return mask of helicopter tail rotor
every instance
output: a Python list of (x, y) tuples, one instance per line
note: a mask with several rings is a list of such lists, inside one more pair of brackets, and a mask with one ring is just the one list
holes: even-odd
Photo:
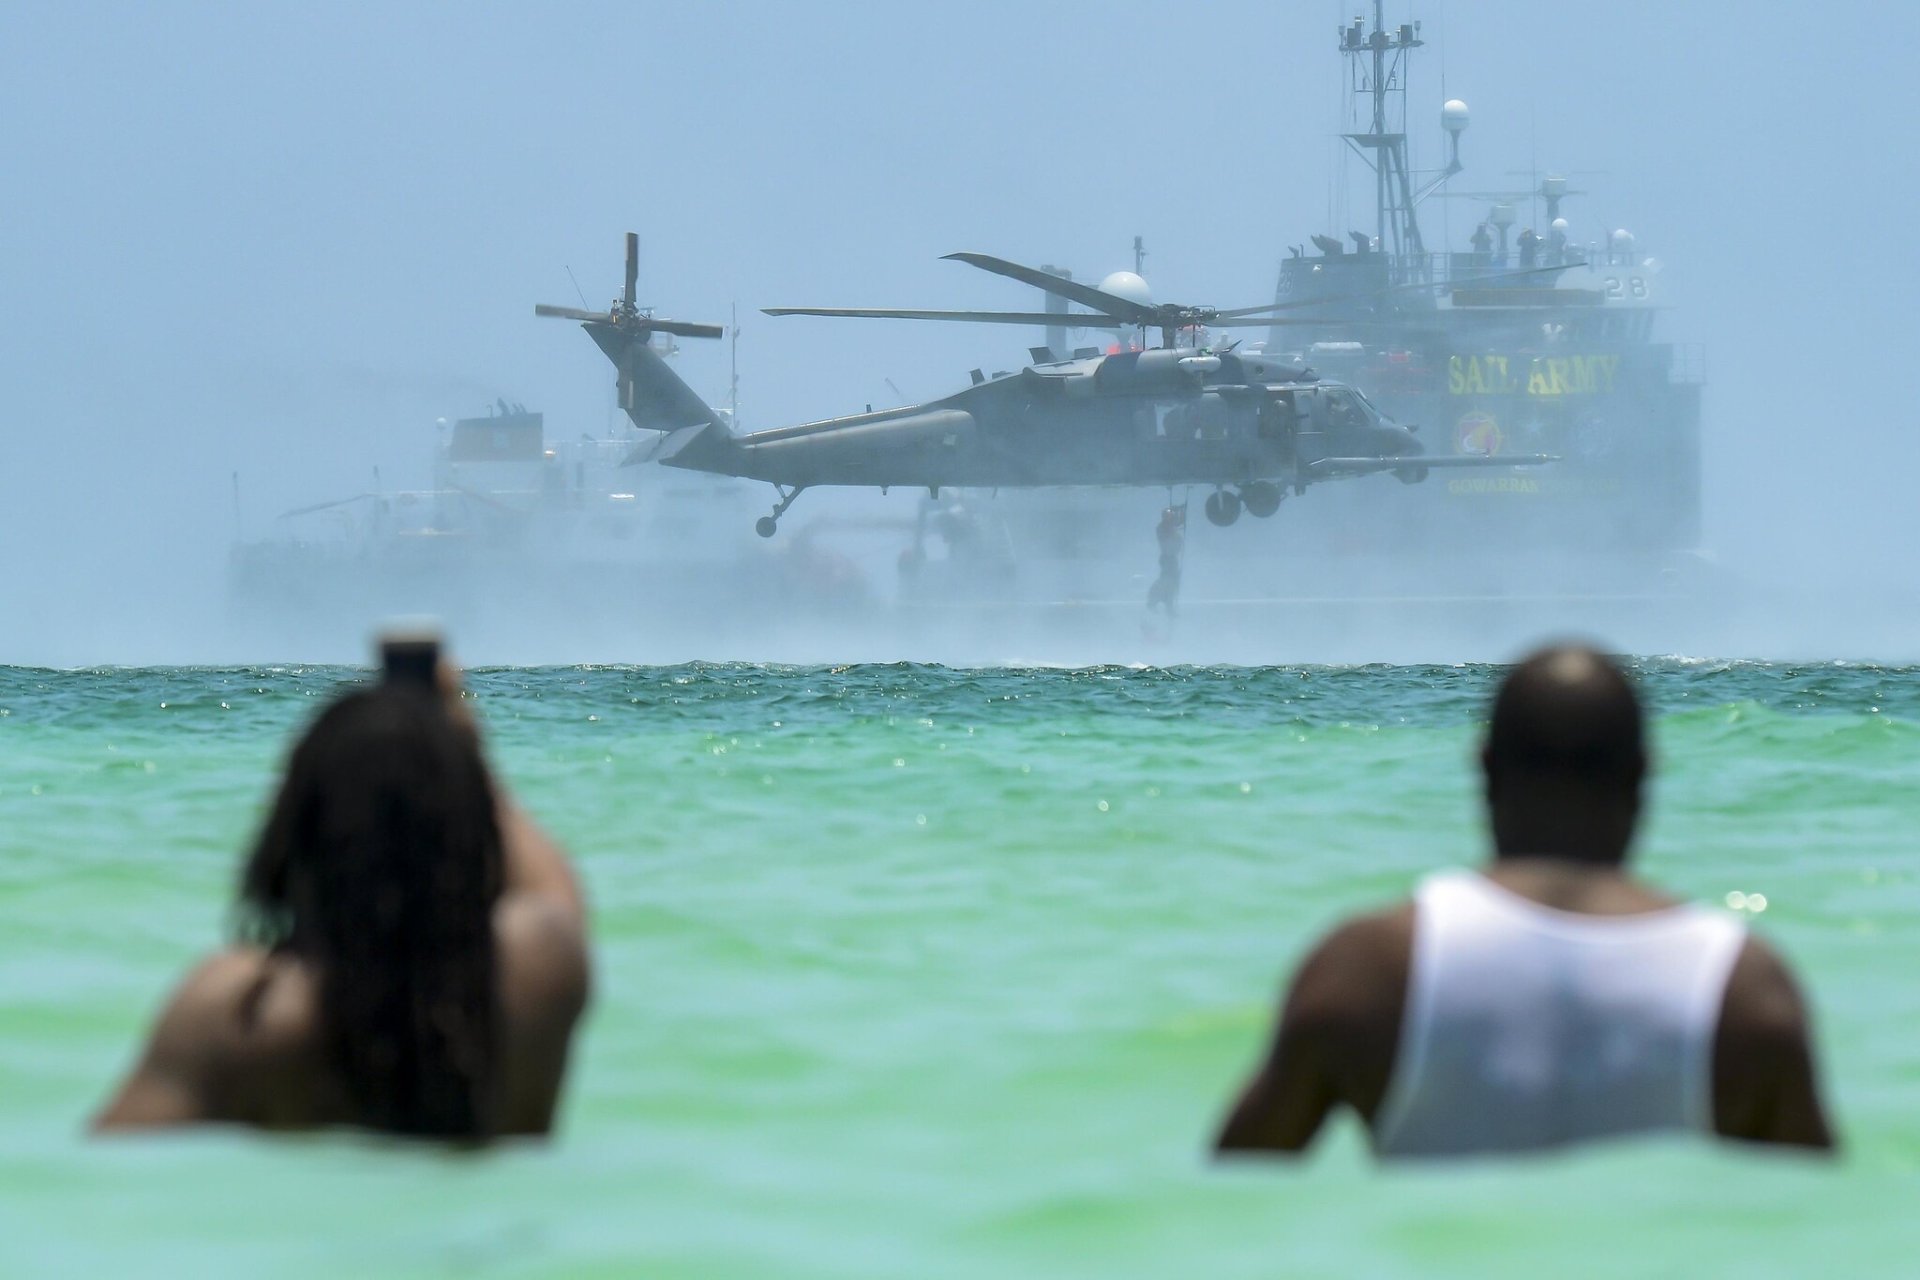
[(622, 296), (622, 310), (632, 310), (636, 308), (636, 294), (638, 270), (638, 236), (636, 232), (630, 231), (625, 234), (625, 272)]
[(538, 317), (569, 319), (592, 325), (605, 325), (631, 334), (643, 342), (655, 332), (681, 337), (718, 339), (726, 333), (722, 326), (678, 321), (654, 316), (637, 305), (638, 253), (638, 233), (628, 232), (625, 238), (625, 256), (623, 288), (619, 300), (605, 312), (558, 305), (537, 304), (533, 310)]
[(618, 316), (613, 312), (598, 312), (573, 307), (544, 304), (536, 304), (535, 313), (538, 317), (571, 319), (587, 322), (614, 323)]

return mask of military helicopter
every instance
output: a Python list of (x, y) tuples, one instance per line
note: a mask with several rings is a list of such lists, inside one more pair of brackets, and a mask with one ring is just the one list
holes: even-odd
[[(1077, 486), (1212, 487), (1203, 507), (1212, 524), (1231, 526), (1243, 511), (1264, 519), (1315, 482), (1389, 472), (1407, 484), (1420, 482), (1433, 468), (1526, 466), (1554, 461), (1546, 455), (1428, 456), (1410, 428), (1391, 421), (1358, 391), (1227, 342), (1217, 349), (1179, 339), (1218, 327), (1269, 327), (1285, 303), (1228, 311), (1152, 301), (1136, 288), (1126, 296), (984, 254), (960, 253), (948, 257), (1091, 308), (1065, 317), (1074, 328), (1159, 331), (1163, 346), (1103, 354), (1095, 347), (1067, 354), (1031, 347), (1034, 363), (1015, 374), (972, 373), (971, 387), (925, 403), (734, 435), (720, 416), (668, 368), (649, 343), (652, 333), (719, 338), (721, 327), (659, 319), (634, 306), (638, 237), (628, 233), (625, 291), (607, 312), (541, 305), (535, 314), (577, 320), (616, 367), (618, 402), (636, 427), (664, 434), (629, 459), (771, 482), (779, 499), (755, 532), (772, 538), (780, 518), (808, 488), (831, 486), (926, 489)], [(768, 313), (1060, 326), (1061, 313), (773, 307)]]

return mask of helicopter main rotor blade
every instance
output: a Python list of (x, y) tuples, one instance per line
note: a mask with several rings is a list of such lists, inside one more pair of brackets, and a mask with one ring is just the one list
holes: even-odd
[(1284, 326), (1293, 326), (1329, 328), (1337, 326), (1350, 327), (1386, 322), (1347, 321), (1326, 317), (1242, 317), (1217, 318), (1195, 322), (1198, 326), (1210, 329), (1239, 327), (1252, 328)]
[(630, 310), (636, 306), (636, 292), (638, 269), (638, 234), (629, 230), (625, 237), (625, 276), (622, 296), (623, 308)]
[(963, 252), (943, 255), (943, 260), (955, 260), (1030, 285), (1050, 294), (1080, 303), (1128, 325), (1150, 325), (1159, 323), (1160, 310), (1086, 285), (986, 254)]
[(724, 334), (723, 326), (641, 317), (636, 323), (636, 327), (651, 331), (661, 332), (683, 337), (706, 338), (721, 338)]
[(772, 316), (803, 315), (849, 318), (877, 318), (1011, 324), (1069, 328), (1121, 329), (1133, 327), (1132, 323), (1109, 316), (1070, 313), (852, 308), (764, 308), (764, 313)]
[[(1314, 299), (1227, 310), (1216, 314), (1223, 319), (1327, 305), (1331, 303), (1368, 300), (1402, 292), (1458, 286), (1470, 282), (1449, 280), (1445, 282), (1435, 281), (1416, 282), (1357, 293), (1334, 295)], [(1531, 268), (1472, 277), (1470, 283), (1477, 284), (1567, 270), (1583, 263), (1564, 263), (1555, 266)]]
[(614, 313), (589, 311), (577, 308), (545, 304), (537, 304), (535, 308), (535, 316), (568, 319), (591, 322), (616, 323), (617, 317)]

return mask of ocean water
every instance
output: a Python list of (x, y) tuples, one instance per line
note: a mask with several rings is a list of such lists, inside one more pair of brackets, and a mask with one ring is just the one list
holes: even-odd
[(226, 1131), (92, 1143), (81, 1132), (183, 967), (219, 939), (231, 880), (291, 735), (353, 671), (342, 668), (0, 670), (0, 1275), (513, 1276), (1895, 1276), (1920, 1269), (1920, 669), (1649, 660), (1637, 663), (1661, 754), (1640, 865), (1673, 890), (1739, 908), (1798, 965), (1817, 1011), (1820, 1058), (1847, 1150), (1832, 1164), (1676, 1140), (1622, 1144), (1562, 1157), (1416, 1171), (1376, 1169), (1347, 1119), (1299, 1163), (1214, 1167), (1203, 1149), (1230, 1091), (1261, 1050), (1285, 970), (1341, 914), (1403, 894), (1426, 868), (1477, 860), (1482, 839), (1470, 754), (1496, 670), (1484, 666), (1225, 669), (954, 670), (913, 666), (498, 669), (470, 673), (501, 774), (575, 854), (591, 895), (598, 981), (556, 1140), (462, 1157), (340, 1135), (277, 1141)]

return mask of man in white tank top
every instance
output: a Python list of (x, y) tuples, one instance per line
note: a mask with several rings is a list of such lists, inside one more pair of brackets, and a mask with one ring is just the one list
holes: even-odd
[(1773, 952), (1728, 915), (1678, 903), (1634, 881), (1624, 870), (1647, 768), (1641, 712), (1632, 686), (1617, 668), (1590, 649), (1558, 648), (1537, 653), (1510, 672), (1497, 696), (1482, 757), (1495, 851), (1490, 867), (1431, 875), (1405, 906), (1348, 921), (1323, 940), (1304, 961), (1287, 996), (1271, 1052), (1239, 1098), (1217, 1139), (1219, 1152), (1298, 1152), (1308, 1145), (1334, 1105), (1350, 1105), (1368, 1125), (1381, 1157), (1466, 1155), (1546, 1150), (1589, 1139), (1679, 1129), (1826, 1150), (1834, 1145), (1818, 1094), (1804, 1006), (1789, 972)]

